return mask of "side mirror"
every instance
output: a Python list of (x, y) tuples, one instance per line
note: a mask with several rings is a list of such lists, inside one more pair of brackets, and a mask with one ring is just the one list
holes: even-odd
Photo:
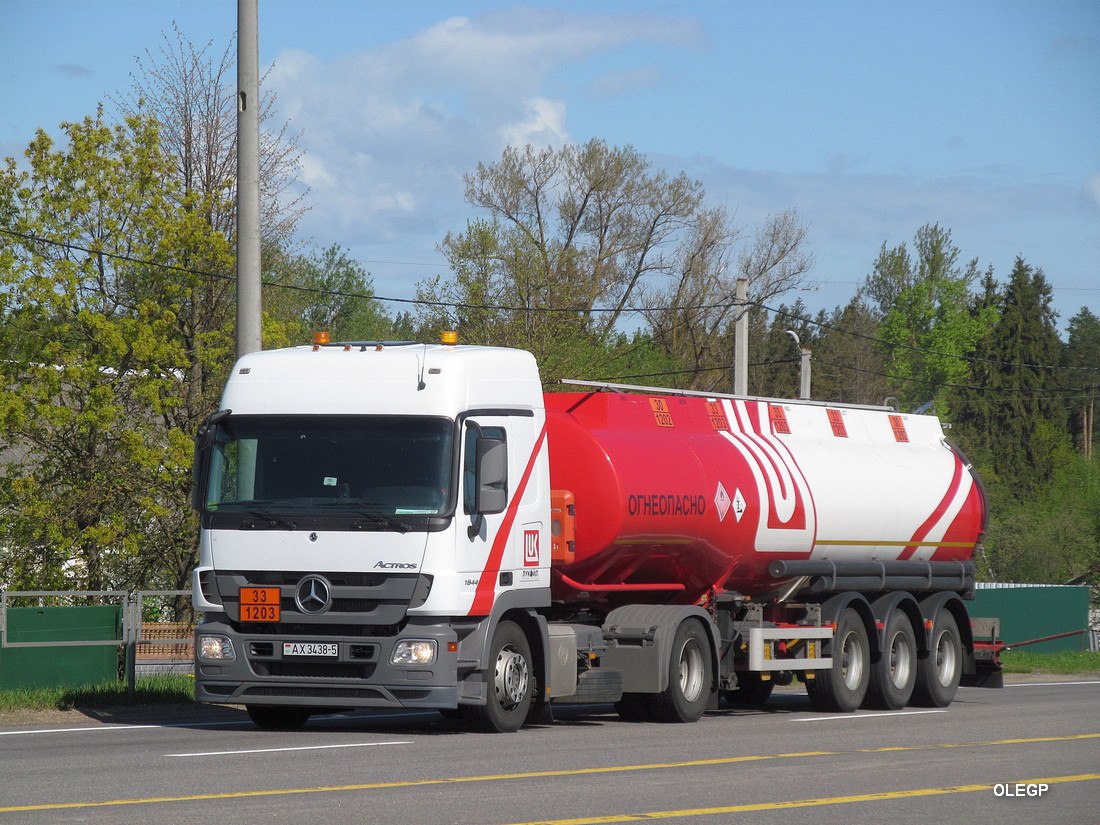
[(476, 471), (475, 484), (474, 509), (477, 514), (494, 514), (503, 512), (507, 505), (507, 446), (504, 440), (482, 436), (475, 441), (475, 463)]

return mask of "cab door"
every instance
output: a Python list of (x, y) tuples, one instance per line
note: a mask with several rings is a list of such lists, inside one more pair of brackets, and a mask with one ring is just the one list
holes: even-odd
[(456, 509), (457, 563), (463, 590), (463, 601), (469, 600), (468, 615), (489, 615), (503, 594), (508, 594), (509, 607), (542, 606), (549, 603), (549, 480), (543, 411), (497, 412), (469, 415), (462, 424), (460, 497)]

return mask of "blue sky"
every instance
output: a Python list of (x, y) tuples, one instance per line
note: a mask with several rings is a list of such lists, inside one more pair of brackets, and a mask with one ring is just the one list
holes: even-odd
[[(770, 213), (795, 208), (808, 225), (816, 290), (798, 293), (812, 310), (846, 303), (883, 245), (909, 244), (920, 225), (936, 222), (951, 231), (965, 261), (974, 258), (1005, 280), (1018, 254), (1046, 273), (1063, 323), (1085, 305), (1100, 315), (1100, 3), (1091, 0), (866, 2), (588, 0), (584, 2), (259, 0), (260, 58), (282, 114), (301, 135), (309, 211), (300, 224), (302, 235), (322, 247), (338, 242), (365, 264), (381, 296), (412, 298), (416, 281), (447, 271), (436, 246), (448, 231), (460, 232), (477, 213), (463, 201), (462, 174), (498, 159), (506, 143), (559, 144), (601, 138), (613, 145), (631, 144), (668, 172), (684, 171), (703, 182), (710, 203), (725, 205), (750, 234)], [(40, 126), (56, 135), (60, 121), (82, 119), (113, 92), (127, 92), (136, 56), (157, 51), (174, 22), (194, 43), (222, 52), (236, 27), (236, 4), (229, 0), (0, 0), (0, 156), (18, 156)]]

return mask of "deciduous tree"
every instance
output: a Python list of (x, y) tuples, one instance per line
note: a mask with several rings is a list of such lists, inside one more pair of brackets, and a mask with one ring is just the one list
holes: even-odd
[(21, 171), (10, 157), (0, 175), (0, 289), (4, 296), (0, 374), (0, 432), (8, 451), (0, 498), (4, 585), (11, 587), (184, 587), (195, 559), (196, 541), (187, 499), (192, 432), (208, 404), (194, 375), (224, 373), (231, 332), (194, 327), (196, 288), (207, 280), (199, 271), (222, 271), (232, 259), (226, 238), (203, 219), (201, 198), (178, 191), (154, 121), (135, 116), (113, 125), (100, 115), (62, 126), (66, 140), (59, 146), (41, 130), (26, 151), (27, 169)]

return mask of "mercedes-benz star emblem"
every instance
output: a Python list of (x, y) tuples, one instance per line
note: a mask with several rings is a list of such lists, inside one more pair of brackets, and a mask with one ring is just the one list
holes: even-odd
[(331, 605), (331, 587), (328, 581), (321, 576), (309, 575), (300, 580), (295, 592), (295, 603), (302, 613), (311, 614), (319, 614), (328, 610)]

